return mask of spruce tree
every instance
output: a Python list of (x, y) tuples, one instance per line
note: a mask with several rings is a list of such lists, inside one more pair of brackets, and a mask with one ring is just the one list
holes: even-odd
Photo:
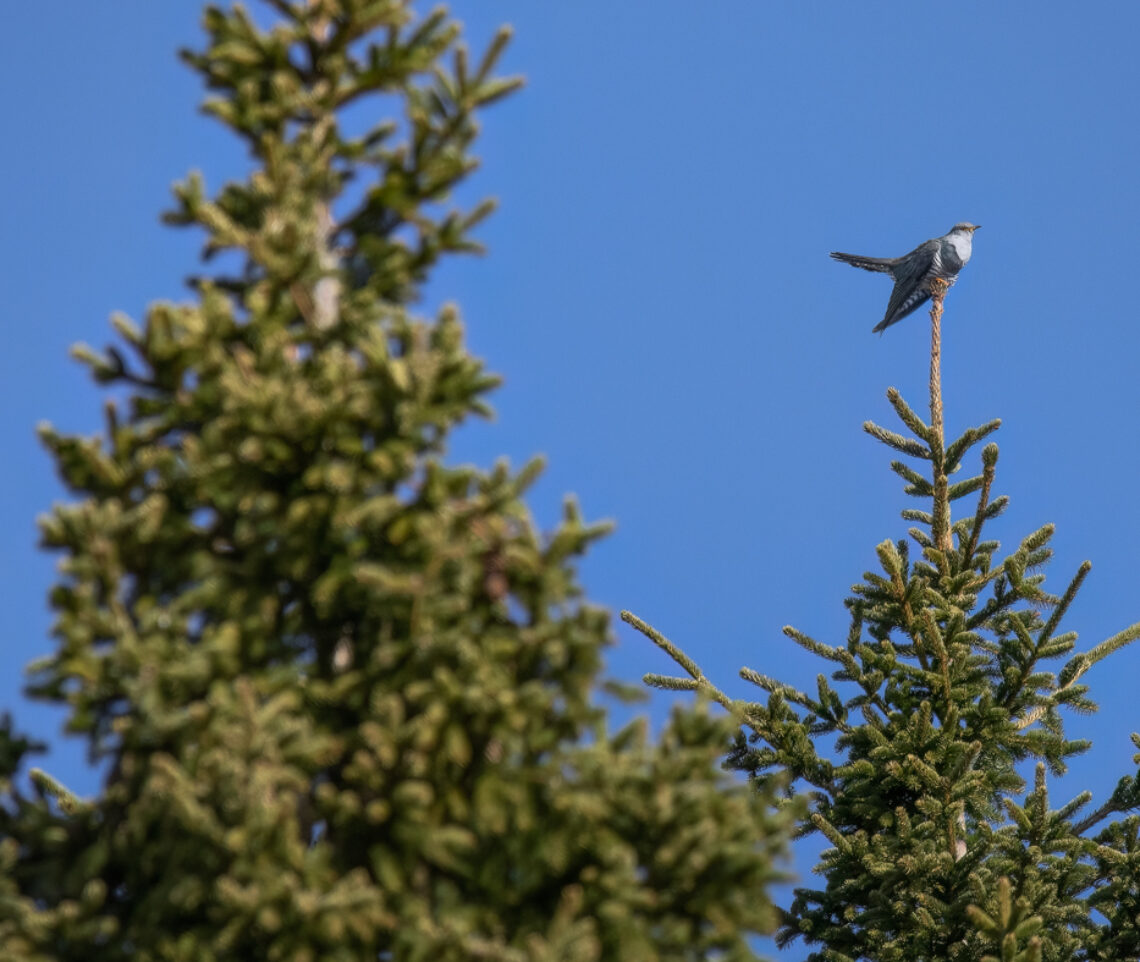
[(814, 962), (934, 962), (1135, 959), (1140, 948), (1140, 817), (1140, 780), (1132, 773), (1092, 810), (1090, 792), (1079, 792), (1054, 807), (1047, 782), (1065, 773), (1067, 761), (1090, 746), (1064, 735), (1063, 713), (1095, 710), (1082, 677), (1091, 666), (1140, 637), (1140, 623), (1076, 654), (1077, 634), (1060, 626), (1091, 566), (1083, 563), (1059, 596), (1043, 585), (1054, 526), (1042, 525), (1004, 557), (984, 526), (1006, 509), (1008, 497), (994, 493), (999, 448), (991, 442), (982, 447), (978, 474), (952, 481), (967, 456), (1000, 427), (997, 419), (968, 430), (948, 444), (944, 440), (941, 382), (941, 319), (946, 288), (938, 282), (933, 296), (929, 424), (892, 388), (886, 394), (904, 433), (867, 422), (865, 430), (900, 456), (889, 465), (921, 507), (904, 509), (910, 539), (886, 540), (876, 547), (878, 569), (866, 572), (845, 602), (851, 618), (846, 641), (834, 645), (787, 626), (785, 636), (832, 667), (809, 693), (749, 668), (740, 673), (767, 698), (735, 701), (714, 685), (682, 650), (629, 612), (622, 615), (680, 663), (684, 677), (646, 676), (658, 688), (700, 691), (720, 702), (741, 726), (728, 763), (766, 792), (779, 777), (804, 788), (811, 802), (797, 832), (821, 834), (828, 844), (813, 872), (823, 878), (820, 887), (799, 887), (782, 913), (780, 945), (802, 938)]
[[(204, 109), (245, 141), (253, 170), (211, 196), (197, 173), (178, 186), (170, 223), (204, 229), (206, 257), (226, 252), (225, 267), (192, 279), (190, 302), (155, 304), (140, 324), (117, 316), (115, 344), (76, 352), (109, 394), (101, 437), (41, 433), (73, 498), (42, 521), (43, 545), (61, 555), (53, 651), (32, 668), (31, 694), (68, 708), (68, 730), (85, 738), (107, 777), (98, 796), (78, 799), (46, 771), (33, 770), (30, 791), (16, 775), (33, 746), (6, 727), (0, 734), (0, 943), (5, 960), (105, 960), (620, 960), (752, 959), (748, 938), (776, 921), (765, 895), (783, 824), (769, 803), (719, 768), (734, 727), (702, 710), (676, 710), (654, 740), (641, 720), (612, 733), (597, 699), (609, 616), (582, 596), (574, 562), (608, 527), (585, 523), (571, 500), (556, 530), (540, 534), (522, 501), (541, 464), (485, 469), (445, 464), (447, 436), (461, 421), (485, 414), (497, 379), (467, 352), (457, 309), (422, 318), (413, 309), (432, 267), (445, 255), (478, 249), (471, 232), (493, 205), (456, 210), (449, 192), (472, 171), (478, 113), (519, 86), (494, 73), (508, 30), (472, 59), (445, 10), (419, 15), (406, 0), (272, 0), (275, 24), (261, 28), (241, 6), (205, 10), (206, 47), (184, 55), (213, 93)], [(369, 103), (403, 112), (357, 135), (346, 130), (343, 111)]]

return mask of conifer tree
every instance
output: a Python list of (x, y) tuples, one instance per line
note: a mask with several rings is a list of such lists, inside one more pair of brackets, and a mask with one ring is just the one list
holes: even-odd
[[(538, 533), (522, 499), (541, 466), (478, 468), (445, 464), (447, 435), (462, 420), (485, 414), (495, 379), (466, 350), (456, 308), (419, 318), (413, 307), (432, 266), (444, 255), (478, 249), (471, 233), (493, 204), (455, 210), (448, 192), (472, 170), (478, 113), (519, 85), (494, 73), (507, 30), (473, 60), (445, 10), (418, 15), (407, 0), (272, 0), (275, 24), (264, 29), (240, 6), (205, 10), (206, 48), (184, 55), (213, 93), (205, 108), (247, 144), (254, 169), (211, 196), (197, 173), (178, 186), (170, 223), (205, 229), (205, 256), (226, 252), (228, 268), (191, 280), (192, 301), (151, 307), (141, 325), (117, 316), (115, 344), (76, 353), (111, 392), (101, 437), (41, 432), (73, 497), (43, 520), (43, 543), (63, 557), (53, 593), (55, 650), (33, 667), (31, 693), (68, 709), (68, 730), (85, 738), (107, 777), (97, 797), (77, 798), (47, 772), (33, 771), (30, 791), (15, 774), (34, 747), (5, 727), (0, 737), (0, 942), (4, 959), (51, 962), (265, 960), (680, 960), (753, 958), (747, 939), (776, 921), (765, 895), (783, 825), (769, 802), (719, 769), (734, 727), (702, 710), (676, 710), (656, 740), (640, 721), (612, 734), (596, 698), (609, 617), (582, 597), (574, 562), (607, 527), (585, 523), (571, 500), (556, 531)], [(369, 103), (404, 112), (357, 135), (342, 124), (345, 109)]]
[[(812, 962), (943, 962), (1135, 959), (1140, 945), (1140, 817), (1140, 779), (1124, 775), (1111, 795), (1090, 812), (1091, 793), (1078, 791), (1054, 808), (1047, 786), (1088, 743), (1065, 737), (1062, 714), (1095, 709), (1082, 678), (1091, 666), (1140, 637), (1140, 623), (1076, 654), (1076, 633), (1060, 625), (1090, 567), (1086, 561), (1058, 596), (1043, 586), (1053, 525), (1040, 526), (1003, 558), (998, 543), (985, 537), (985, 525), (1004, 511), (1009, 499), (994, 493), (998, 448), (990, 442), (981, 449), (981, 471), (967, 480), (951, 481), (969, 453), (1000, 427), (996, 419), (944, 442), (940, 362), (944, 288), (939, 281), (933, 299), (929, 424), (893, 388), (886, 394), (906, 434), (868, 422), (865, 431), (913, 463), (895, 459), (890, 466), (923, 507), (903, 510), (910, 538), (877, 545), (878, 570), (867, 572), (845, 603), (852, 619), (846, 641), (832, 645), (787, 626), (785, 636), (832, 667), (809, 693), (749, 668), (740, 675), (766, 693), (765, 700), (730, 700), (681, 649), (627, 611), (623, 616), (679, 662), (685, 677), (646, 676), (656, 688), (700, 691), (720, 702), (741, 725), (728, 763), (765, 792), (777, 777), (806, 790), (811, 803), (797, 830), (801, 835), (820, 833), (829, 845), (815, 868), (821, 887), (799, 887), (782, 913), (781, 946), (799, 938), (810, 946)], [(1035, 765), (1032, 789), (1025, 791), (1025, 765)], [(951, 509), (970, 503), (955, 522)]]

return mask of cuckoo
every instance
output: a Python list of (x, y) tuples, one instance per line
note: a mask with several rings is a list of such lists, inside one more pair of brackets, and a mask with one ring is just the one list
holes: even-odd
[(930, 282), (934, 279), (941, 279), (953, 286), (959, 272), (971, 257), (973, 233), (981, 226), (962, 222), (955, 225), (946, 235), (926, 241), (907, 254), (897, 258), (879, 258), (836, 252), (830, 253), (832, 258), (869, 271), (889, 274), (895, 282), (884, 317), (872, 330), (879, 333), (914, 311), (931, 297)]

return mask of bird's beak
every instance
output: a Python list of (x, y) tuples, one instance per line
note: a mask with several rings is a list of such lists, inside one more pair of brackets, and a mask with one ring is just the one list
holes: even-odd
[(981, 225), (974, 225), (973, 229), (972, 227), (972, 232), (975, 231), (980, 228)]

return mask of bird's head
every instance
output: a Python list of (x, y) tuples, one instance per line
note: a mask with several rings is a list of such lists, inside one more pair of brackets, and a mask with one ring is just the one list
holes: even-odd
[(955, 232), (966, 233), (972, 235), (975, 230), (979, 229), (980, 225), (975, 225), (968, 222), (959, 222), (953, 226), (950, 233), (957, 233)]

